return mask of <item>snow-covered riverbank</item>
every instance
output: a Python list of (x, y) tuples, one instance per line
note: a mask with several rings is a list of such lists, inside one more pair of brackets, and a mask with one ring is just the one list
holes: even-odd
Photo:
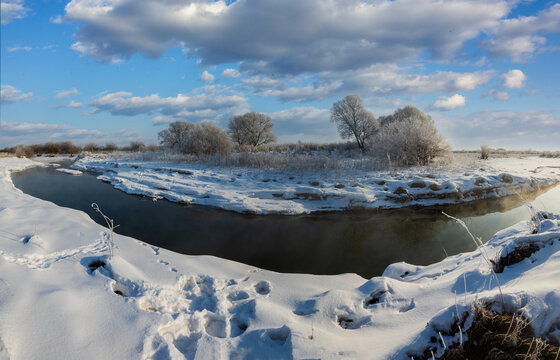
[[(297, 358), (407, 359), (431, 346), (430, 339), (452, 323), (453, 313), (467, 309), (475, 299), (499, 299), (498, 288), (480, 251), (449, 257), (437, 264), (421, 267), (400, 263), (388, 267), (383, 276), (367, 280), (356, 275), (321, 276), (276, 273), (213, 257), (180, 255), (119, 235), (115, 236), (115, 256), (109, 261), (106, 243), (107, 229), (98, 225), (82, 212), (60, 207), (24, 194), (14, 187), (9, 176), (9, 171), (35, 165), (27, 159), (0, 158), (0, 358), (21, 359), (99, 358), (114, 359), (222, 359), (288, 359)], [(497, 234), (483, 249), (489, 258), (504, 255), (517, 246), (531, 244), (541, 248), (528, 258), (498, 274), (508, 311), (519, 311), (530, 319), (537, 335), (560, 341), (560, 290), (556, 282), (560, 275), (560, 219), (550, 216), (536, 224), (524, 221)], [(457, 330), (453, 335), (443, 335), (447, 345), (461, 338)]]
[(72, 168), (80, 170), (100, 172), (99, 179), (110, 183), (118, 189), (133, 194), (166, 199), (176, 202), (214, 206), (222, 209), (259, 214), (279, 213), (292, 215), (320, 211), (334, 211), (360, 209), (394, 208), (413, 205), (422, 206), (459, 203), (488, 198), (493, 198), (533, 191), (560, 182), (560, 159), (530, 158), (502, 158), (483, 161), (474, 161), (468, 165), (454, 165), (443, 168), (425, 167), (416, 167), (394, 171), (357, 171), (352, 174), (338, 174), (334, 171), (310, 171), (303, 173), (291, 173), (286, 170), (274, 170), (220, 167), (198, 164), (183, 164), (168, 162), (152, 162), (114, 159), (104, 156), (86, 156), (76, 161)]

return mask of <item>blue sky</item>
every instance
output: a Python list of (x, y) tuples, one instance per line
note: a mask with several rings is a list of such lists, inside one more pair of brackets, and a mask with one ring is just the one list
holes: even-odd
[(233, 2), (202, 0), (145, 1), (123, 0), (89, 0), (57, 1), (2, 0), (0, 147), (49, 141), (71, 140), (78, 143), (114, 141), (123, 145), (137, 138), (147, 143), (157, 142), (157, 135), (170, 121), (212, 121), (224, 127), (231, 116), (249, 111), (267, 112), (275, 122), (274, 131), (281, 142), (340, 140), (328, 114), (332, 103), (349, 94), (359, 94), (376, 117), (393, 112), (396, 108), (411, 104), (430, 114), (454, 149), (474, 149), (482, 144), (513, 149), (560, 149), (560, 3), (547, 1), (333, 0), (240, 0)]

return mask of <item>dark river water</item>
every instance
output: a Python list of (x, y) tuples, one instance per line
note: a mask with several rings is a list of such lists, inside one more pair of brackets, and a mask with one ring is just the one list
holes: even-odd
[(515, 196), (499, 200), (488, 200), (459, 205), (425, 209), (406, 209), (296, 216), (246, 215), (200, 206), (184, 206), (165, 201), (157, 201), (124, 193), (88, 174), (77, 176), (67, 175), (49, 167), (30, 169), (12, 174), (13, 183), (24, 192), (38, 198), (50, 201), (58, 205), (84, 211), (96, 222), (105, 225), (102, 218), (92, 210), (91, 203), (96, 202), (105, 214), (114, 219), (115, 224), (120, 224), (116, 232), (180, 253), (194, 255), (213, 255), (280, 272), (323, 274), (357, 273), (367, 278), (381, 274), (388, 264), (400, 261), (421, 265), (431, 264), (445, 258), (445, 252), (450, 255), (473, 250), (475, 245), (462, 228), (440, 213), (444, 211), (465, 221), (473, 233), (487, 242), (496, 231), (530, 218), (530, 212), (524, 202), (528, 200), (539, 210), (560, 212), (560, 186), (538, 194), (525, 195), (525, 199)]

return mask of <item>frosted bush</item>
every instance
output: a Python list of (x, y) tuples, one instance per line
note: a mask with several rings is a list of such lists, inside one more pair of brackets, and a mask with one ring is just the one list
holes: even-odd
[(177, 121), (170, 124), (169, 128), (162, 131), (158, 134), (162, 146), (169, 150), (186, 154), (201, 155), (227, 154), (231, 153), (233, 146), (232, 142), (226, 132), (213, 123), (190, 123), (182, 121)]
[(435, 126), (431, 117), (423, 113), (415, 107), (408, 106), (404, 108), (399, 109), (392, 115), (380, 119), (382, 124), (379, 132), (369, 143), (369, 147), (378, 157), (387, 159), (390, 163), (398, 165), (425, 165), (429, 163), (436, 157), (447, 153), (449, 147)]

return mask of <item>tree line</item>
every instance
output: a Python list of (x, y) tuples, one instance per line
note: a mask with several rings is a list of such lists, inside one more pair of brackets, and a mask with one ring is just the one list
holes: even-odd
[[(330, 120), (335, 123), (342, 138), (353, 140), (357, 149), (362, 153), (382, 158), (390, 163), (398, 165), (424, 165), (448, 151), (449, 147), (437, 129), (432, 118), (415, 107), (408, 106), (398, 109), (391, 115), (376, 117), (364, 107), (362, 99), (357, 95), (349, 95), (333, 104), (330, 113)], [(158, 132), (159, 146), (154, 144), (146, 146), (142, 141), (133, 141), (129, 145), (120, 147), (112, 142), (101, 145), (91, 142), (82, 146), (76, 145), (69, 141), (61, 142), (52, 142), (27, 146), (20, 145), (0, 150), (4, 152), (14, 153), (18, 156), (32, 156), (36, 154), (75, 154), (83, 151), (98, 152), (128, 151), (137, 152), (166, 150), (178, 153), (198, 155), (227, 155), (234, 151), (242, 152), (260, 150), (265, 145), (275, 142), (277, 138), (272, 131), (274, 125), (270, 116), (262, 113), (250, 112), (241, 115), (232, 116), (226, 130), (212, 123), (207, 122), (197, 123), (182, 121), (176, 121), (169, 124), (168, 128)]]
[[(437, 129), (432, 118), (413, 106), (407, 106), (396, 110), (393, 114), (377, 118), (364, 107), (362, 99), (357, 95), (350, 95), (332, 105), (330, 120), (337, 125), (340, 136), (344, 139), (353, 139), (358, 149), (364, 154), (386, 157), (389, 162), (401, 165), (427, 164), (434, 158), (447, 152), (449, 147)], [(272, 132), (274, 124), (268, 115), (254, 112), (250, 112), (242, 115), (234, 116), (230, 120), (226, 131), (212, 123), (196, 123), (177, 121), (170, 123), (168, 128), (158, 134), (161, 146), (171, 151), (188, 154), (201, 155), (230, 154), (236, 146), (238, 151), (253, 149), (276, 141), (276, 137)]]
[(0, 152), (3, 152), (13, 154), (18, 157), (31, 157), (35, 155), (44, 155), (71, 154), (69, 155), (77, 154), (83, 151), (94, 152), (103, 152), (126, 151), (134, 152), (157, 151), (162, 150), (157, 144), (146, 145), (141, 141), (131, 141), (128, 145), (120, 146), (113, 142), (109, 142), (103, 145), (92, 142), (87, 143), (83, 146), (75, 144), (70, 141), (64, 141), (62, 142), (48, 142), (39, 144), (27, 145), (18, 145), (1, 149)]

